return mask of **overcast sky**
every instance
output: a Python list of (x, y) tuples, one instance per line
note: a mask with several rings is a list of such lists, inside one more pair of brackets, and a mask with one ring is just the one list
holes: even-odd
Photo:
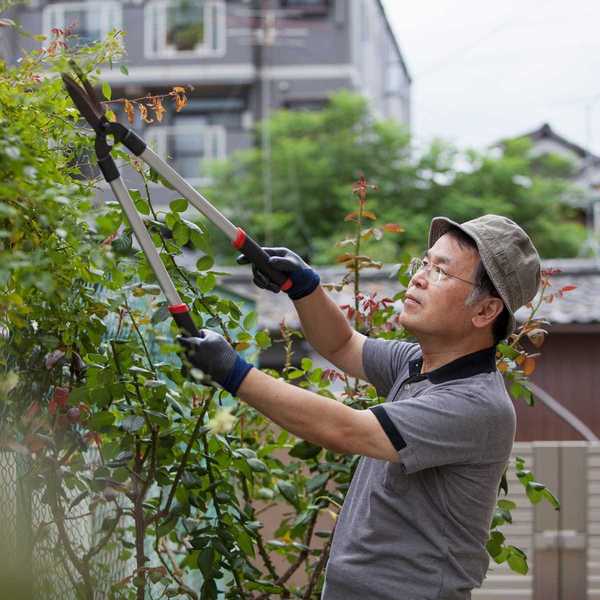
[(591, 144), (591, 149), (600, 155), (600, 2), (595, 0), (421, 0), (382, 0), (413, 79), (412, 91), (413, 133), (424, 142), (434, 137), (443, 137), (461, 146), (482, 147), (501, 138), (527, 132), (547, 122), (560, 134), (582, 145)]

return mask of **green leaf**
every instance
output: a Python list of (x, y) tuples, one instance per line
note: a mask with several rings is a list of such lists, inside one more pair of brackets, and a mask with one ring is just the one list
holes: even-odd
[(560, 510), (560, 503), (558, 499), (546, 488), (545, 487), (542, 491), (542, 495), (552, 506), (555, 510)]
[(520, 574), (525, 575), (528, 573), (528, 567), (527, 560), (518, 554), (511, 553), (508, 558), (508, 563), (511, 569), (512, 570)]
[(287, 501), (296, 506), (298, 502), (298, 496), (296, 487), (288, 481), (280, 480), (276, 484), (279, 491)]
[(145, 419), (143, 417), (134, 415), (130, 415), (123, 419), (120, 424), (121, 428), (129, 433), (134, 433), (143, 427), (145, 423)]
[(269, 500), (273, 499), (275, 495), (274, 491), (269, 488), (263, 488), (265, 487), (257, 489), (257, 494), (258, 498)]
[(212, 546), (208, 546), (200, 551), (198, 557), (197, 564), (200, 570), (205, 578), (209, 578), (214, 570), (214, 550)]
[(181, 222), (177, 222), (174, 227), (172, 231), (173, 231), (173, 236), (176, 242), (181, 246), (187, 244), (189, 240), (189, 229)]
[(322, 487), (326, 483), (329, 478), (329, 473), (320, 473), (309, 480), (306, 485), (306, 490), (310, 493), (314, 492)]
[(204, 271), (210, 269), (214, 265), (214, 261), (213, 257), (209, 255), (205, 255), (198, 260), (196, 264), (196, 269), (199, 271)]
[(252, 311), (246, 315), (243, 321), (243, 325), (244, 329), (248, 330), (252, 329), (256, 326), (257, 320), (257, 313), (254, 311)]
[(187, 210), (189, 205), (188, 206), (188, 201), (184, 198), (179, 198), (170, 202), (170, 209), (174, 212), (183, 212)]
[(322, 449), (323, 448), (319, 446), (306, 441), (301, 441), (295, 445), (289, 452), (290, 456), (304, 460), (308, 460), (314, 458), (319, 455)]
[(310, 358), (306, 357), (303, 357), (301, 361), (301, 367), (304, 371), (308, 371), (312, 369), (313, 363), (313, 362)]
[(102, 84), (102, 93), (105, 99), (110, 101), (112, 98), (112, 92), (111, 87), (108, 82), (104, 81)]
[(256, 458), (249, 458), (248, 460), (247, 458), (247, 463), (253, 471), (258, 472), (268, 472), (268, 469), (264, 462)]
[(305, 374), (306, 373), (302, 370), (298, 369), (292, 369), (288, 371), (287, 370), (286, 375), (287, 379), (292, 380), (294, 380), (304, 376)]
[(171, 315), (167, 305), (163, 305), (156, 310), (153, 314), (151, 318), (151, 324), (155, 325), (168, 319)]
[(88, 429), (95, 431), (101, 431), (112, 426), (115, 420), (115, 416), (111, 412), (105, 411), (94, 414), (88, 421), (87, 424)]
[(268, 330), (265, 329), (260, 331), (255, 334), (255, 340), (258, 345), (261, 349), (265, 349), (271, 346), (271, 339), (269, 335)]
[(123, 64), (121, 64), (120, 67), (120, 71), (126, 76), (130, 75), (129, 74), (127, 67)]
[(203, 294), (208, 293), (214, 289), (216, 285), (216, 278), (213, 273), (209, 273), (204, 276), (199, 276), (197, 279), (197, 283), (198, 287)]
[(517, 506), (515, 502), (504, 499), (501, 499), (497, 501), (497, 505), (502, 509), (508, 511), (509, 511), (513, 510), (517, 508)]
[(177, 517), (172, 517), (167, 520), (160, 524), (160, 525), (157, 529), (157, 537), (162, 537), (166, 535), (176, 527), (177, 521)]

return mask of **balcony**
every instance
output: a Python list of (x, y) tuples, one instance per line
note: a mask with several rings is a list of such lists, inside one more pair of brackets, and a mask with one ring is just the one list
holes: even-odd
[(208, 0), (192, 2), (184, 2), (172, 0), (153, 0), (144, 7), (144, 54), (148, 58), (222, 57), (226, 50), (226, 22), (225, 3), (221, 0)]

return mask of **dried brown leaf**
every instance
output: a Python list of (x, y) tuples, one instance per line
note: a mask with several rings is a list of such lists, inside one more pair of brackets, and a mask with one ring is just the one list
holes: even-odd
[(139, 103), (138, 106), (140, 113), (141, 117), (145, 123), (150, 123), (154, 122), (154, 120), (148, 117), (148, 109), (143, 103)]
[(127, 116), (127, 119), (130, 124), (133, 124), (135, 119), (135, 115), (133, 103), (126, 99), (124, 101), (124, 109)]

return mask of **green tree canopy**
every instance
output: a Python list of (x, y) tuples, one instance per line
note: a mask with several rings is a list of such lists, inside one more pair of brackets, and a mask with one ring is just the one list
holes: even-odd
[[(227, 160), (213, 165), (212, 174), (214, 182), (210, 197), (259, 240), (268, 240), (270, 231), (273, 244), (290, 246), (318, 264), (331, 263), (336, 253), (331, 240), (338, 239), (339, 221), (350, 209), (348, 192), (352, 182), (362, 175), (377, 187), (377, 216), (385, 222), (399, 223), (405, 230), (405, 234), (378, 247), (378, 254), (388, 261), (397, 260), (401, 250), (422, 251), (431, 217), (442, 215), (462, 221), (487, 213), (498, 213), (514, 219), (531, 234), (543, 258), (576, 256), (586, 232), (577, 221), (576, 211), (568, 205), (568, 195), (574, 193), (568, 180), (570, 165), (558, 156), (541, 162), (530, 155), (530, 144), (526, 139), (507, 142), (503, 148), (480, 152), (461, 150), (438, 140), (423, 149), (416, 148), (407, 130), (395, 122), (378, 120), (373, 117), (365, 100), (345, 90), (333, 96), (327, 107), (319, 112), (278, 111), (258, 127), (258, 136), (265, 127), (270, 138), (272, 211), (266, 212), (264, 173), (267, 164), (261, 146), (236, 152)], [(232, 255), (223, 249), (224, 259)]]

